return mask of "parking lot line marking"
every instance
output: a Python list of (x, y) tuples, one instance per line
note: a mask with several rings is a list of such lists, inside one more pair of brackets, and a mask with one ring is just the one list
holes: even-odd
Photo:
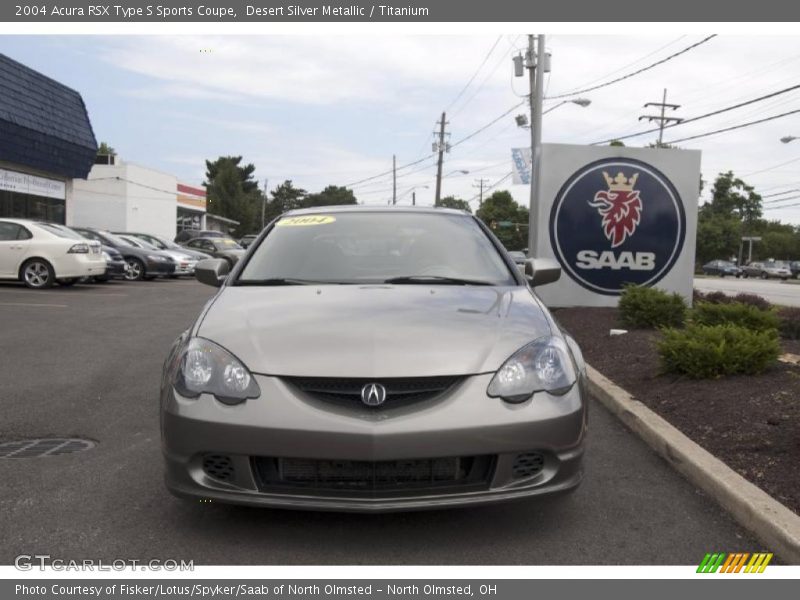
[(69, 305), (61, 304), (51, 304), (29, 303), (22, 303), (4, 302), (0, 302), (0, 306), (13, 306), (36, 307), (52, 307), (65, 308)]
[[(128, 294), (107, 293), (103, 292), (94, 293), (90, 292), (59, 292), (53, 289), (50, 293), (53, 295), (64, 296), (80, 296), (78, 295), (96, 297), (100, 296), (107, 297), (127, 297)], [(30, 296), (31, 292), (27, 290), (10, 290), (6, 291), (0, 291), (0, 297), (7, 293), (26, 294)], [(33, 292), (34, 294), (38, 294), (40, 292)]]

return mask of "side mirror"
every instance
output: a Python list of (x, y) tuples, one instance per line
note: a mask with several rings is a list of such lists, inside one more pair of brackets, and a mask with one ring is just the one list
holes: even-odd
[(561, 267), (557, 262), (551, 259), (527, 259), (525, 263), (524, 275), (532, 287), (544, 285), (557, 281), (561, 275)]
[(229, 263), (223, 259), (218, 259), (211, 258), (205, 259), (198, 262), (195, 268), (195, 277), (201, 283), (215, 287), (220, 287), (224, 282), (230, 270)]

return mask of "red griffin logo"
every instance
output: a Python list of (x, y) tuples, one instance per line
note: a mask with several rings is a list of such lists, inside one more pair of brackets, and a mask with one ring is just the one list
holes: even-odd
[(612, 244), (611, 248), (615, 248), (621, 245), (629, 235), (633, 235), (641, 219), (642, 205), (638, 190), (633, 190), (639, 173), (635, 173), (629, 180), (620, 171), (613, 180), (605, 170), (603, 176), (608, 186), (608, 191), (602, 190), (596, 193), (593, 200), (589, 202), (590, 206), (597, 208), (598, 212), (602, 217), (602, 224), (605, 235)]

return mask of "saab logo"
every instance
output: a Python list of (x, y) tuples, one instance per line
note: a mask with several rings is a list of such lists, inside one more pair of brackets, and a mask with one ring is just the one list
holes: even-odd
[(741, 572), (746, 573), (763, 573), (773, 557), (773, 553), (727, 553), (706, 553), (696, 571), (698, 573), (737, 573)]
[(559, 190), (551, 210), (549, 227), (551, 243), (557, 259), (566, 273), (582, 287), (601, 294), (619, 295), (626, 284), (651, 286), (662, 279), (675, 264), (683, 247), (685, 235), (685, 214), (683, 203), (674, 186), (662, 173), (647, 163), (633, 159), (611, 158), (590, 163), (573, 174)]

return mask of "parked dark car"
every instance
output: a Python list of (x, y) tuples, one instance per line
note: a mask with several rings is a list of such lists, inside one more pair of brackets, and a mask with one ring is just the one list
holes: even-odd
[(72, 228), (86, 238), (96, 240), (105, 245), (115, 248), (123, 257), (126, 263), (126, 268), (123, 276), (127, 280), (151, 280), (158, 276), (168, 276), (175, 272), (176, 264), (174, 260), (160, 251), (148, 250), (135, 247), (126, 241), (107, 231), (83, 227), (74, 227)]
[(716, 275), (722, 277), (729, 276), (740, 277), (742, 273), (742, 269), (735, 265), (733, 262), (724, 260), (714, 260), (703, 265), (702, 270), (703, 274), (708, 275)]
[(755, 277), (763, 279), (776, 278), (786, 281), (791, 275), (791, 271), (787, 263), (782, 261), (771, 261), (767, 262), (752, 262), (743, 268), (742, 276), (745, 278), (751, 277)]
[(204, 253), (208, 257), (218, 258), (226, 260), (231, 267), (243, 256), (246, 252), (238, 243), (231, 239), (227, 238), (197, 238), (186, 242), (185, 247)]
[(790, 264), (790, 270), (792, 274), (793, 277), (800, 279), (800, 261), (792, 261)]
[(258, 236), (253, 234), (249, 235), (245, 235), (239, 240), (239, 244), (244, 248), (247, 249)]
[(158, 249), (164, 251), (179, 251), (195, 259), (200, 260), (207, 258), (207, 254), (192, 250), (163, 237), (145, 233), (137, 232), (127, 232), (126, 235), (130, 235), (149, 243)]
[(177, 243), (182, 244), (192, 239), (203, 237), (206, 238), (229, 238), (229, 235), (219, 231), (207, 230), (194, 230), (188, 229), (182, 231), (177, 234), (174, 240)]

